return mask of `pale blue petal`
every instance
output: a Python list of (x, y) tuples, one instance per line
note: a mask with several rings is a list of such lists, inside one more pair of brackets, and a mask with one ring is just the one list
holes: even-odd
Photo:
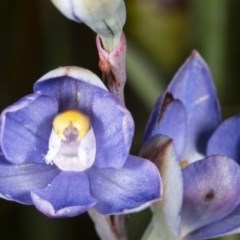
[(21, 99), (3, 111), (1, 118), (1, 144), (2, 150), (7, 160), (13, 163), (35, 162), (40, 163), (44, 163), (44, 156), (47, 152), (48, 148), (48, 142), (52, 127), (52, 121), (58, 110), (58, 105), (55, 99), (45, 95), (39, 94), (31, 94)]
[(42, 93), (50, 96), (58, 100), (59, 104), (59, 112), (63, 111), (67, 109), (78, 109), (84, 111), (86, 114), (91, 115), (92, 101), (95, 95), (100, 92), (108, 92), (101, 88), (89, 83), (67, 76), (60, 76), (62, 77), (51, 78), (44, 81), (36, 82), (34, 86), (34, 91)]
[(30, 194), (31, 191), (40, 188), (46, 187), (59, 172), (59, 170), (52, 166), (41, 164), (35, 164), (27, 163), (23, 164), (15, 165), (7, 163), (2, 155), (0, 155), (0, 197), (5, 199), (19, 202), (25, 204), (32, 204), (32, 200)]
[(163, 101), (158, 101), (154, 107), (153, 113), (157, 113), (156, 109), (158, 109), (158, 114), (153, 114), (150, 118), (146, 130), (144, 143), (148, 139), (154, 136), (159, 135), (163, 135), (167, 136), (172, 139), (178, 156), (180, 157), (184, 148), (186, 140), (186, 135), (187, 117), (185, 109), (182, 103), (178, 100), (174, 100), (170, 94), (166, 94), (161, 100)]
[(73, 172), (62, 172), (56, 176), (53, 181), (48, 184), (46, 188), (36, 190), (32, 192), (32, 197), (34, 205), (42, 212), (46, 215), (50, 217), (70, 217), (75, 216), (87, 211), (90, 208), (95, 205), (96, 201), (91, 195), (89, 191), (89, 182), (87, 177), (85, 173)]
[(97, 199), (97, 203), (95, 207), (100, 213), (105, 214), (125, 213), (131, 211), (135, 211), (136, 208), (140, 208), (153, 201), (159, 199), (161, 192), (161, 182), (158, 170), (157, 169), (154, 164), (147, 160), (138, 157), (130, 156), (125, 164), (122, 169), (117, 169), (109, 168), (105, 169), (91, 168), (87, 173), (90, 179), (90, 183), (91, 193), (94, 198)]
[(207, 154), (207, 155), (220, 154), (225, 155), (235, 160), (239, 163), (240, 163), (240, 130), (239, 132), (240, 126), (240, 115), (237, 115), (226, 120), (218, 127), (211, 137), (208, 143)]
[(132, 117), (129, 111), (124, 107), (120, 103), (116, 98), (114, 98), (106, 92), (107, 93), (98, 94), (95, 96), (92, 103), (93, 119), (92, 123), (96, 139), (97, 145), (96, 159), (94, 165), (99, 168), (106, 168), (110, 167), (115, 168), (121, 168), (124, 164), (128, 157), (132, 141), (134, 130), (134, 125)]
[(183, 65), (174, 77), (166, 91), (171, 93), (174, 99), (179, 99), (183, 104), (186, 110), (188, 119), (187, 124), (187, 134), (185, 148), (184, 152), (181, 158), (190, 160), (193, 155), (197, 152), (201, 154), (206, 153), (206, 146), (208, 139), (218, 125), (220, 124), (221, 118), (219, 101), (217, 96), (215, 87), (213, 83), (210, 71), (206, 63), (196, 51), (194, 51), (189, 58)]

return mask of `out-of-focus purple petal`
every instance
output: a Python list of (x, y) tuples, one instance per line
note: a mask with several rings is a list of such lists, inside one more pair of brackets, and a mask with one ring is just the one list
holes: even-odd
[(45, 187), (59, 172), (59, 170), (52, 166), (41, 164), (34, 164), (28, 163), (15, 165), (11, 164), (5, 162), (4, 156), (0, 153), (0, 196), (5, 199), (19, 202), (25, 204), (32, 204), (32, 200), (30, 196), (30, 192), (36, 189)]
[(207, 155), (219, 154), (226, 155), (231, 158), (240, 163), (240, 130), (239, 132), (240, 126), (240, 115), (238, 115), (230, 118), (224, 121), (215, 131), (208, 142)]
[(91, 207), (95, 205), (96, 201), (91, 195), (89, 191), (89, 182), (87, 177), (85, 173), (65, 172), (60, 172), (46, 188), (33, 191), (31, 195), (33, 200), (34, 205), (42, 212), (46, 215), (50, 217), (69, 217), (78, 215), (86, 211)]
[(220, 107), (216, 92), (209, 69), (206, 63), (196, 51), (194, 51), (189, 58), (180, 69), (174, 77), (166, 91), (171, 93), (174, 99), (179, 99), (183, 104), (186, 110), (188, 118), (186, 143), (184, 152), (181, 158), (191, 160), (198, 160), (191, 157), (196, 151), (200, 153), (205, 153), (207, 141), (212, 133), (219, 124), (221, 120)]
[(182, 218), (182, 236), (185, 236), (208, 224), (211, 224), (218, 221), (228, 215), (236, 208), (240, 201), (240, 191), (239, 187), (240, 183), (240, 166), (233, 160), (224, 156), (219, 156), (215, 155), (204, 159), (191, 164), (183, 170), (184, 190), (184, 200), (181, 214)]
[(156, 202), (152, 204), (152, 208), (157, 219), (161, 219), (161, 223), (158, 227), (159, 231), (159, 239), (165, 239), (166, 235), (170, 237), (175, 239), (179, 235), (180, 221), (180, 212), (182, 204), (183, 194), (183, 188), (182, 169), (181, 171), (179, 160), (175, 152), (172, 139), (162, 135), (157, 135), (151, 138), (145, 143), (141, 149), (140, 156), (147, 158), (154, 162), (159, 169), (161, 176), (163, 184), (163, 196), (161, 200)]
[(135, 211), (136, 208), (140, 208), (153, 201), (157, 199), (161, 196), (161, 182), (158, 170), (157, 169), (154, 164), (147, 160), (138, 157), (130, 156), (129, 157), (122, 169), (119, 170), (111, 168), (102, 169), (94, 168), (94, 167), (86, 171), (90, 179), (90, 184), (92, 196), (97, 199), (97, 203), (95, 207), (100, 213), (105, 214), (124, 213), (132, 211)]
[(155, 104), (153, 112), (157, 112), (158, 109), (158, 114), (153, 114), (149, 121), (146, 131), (145, 136), (145, 141), (151, 137), (157, 135), (162, 134), (160, 135), (165, 135), (172, 139), (178, 156), (181, 156), (185, 143), (187, 118), (185, 109), (182, 103), (178, 100), (174, 100), (171, 94), (167, 93), (161, 101), (159, 101)]
[(203, 227), (190, 234), (187, 238), (187, 240), (191, 240), (206, 239), (212, 238), (229, 235), (231, 234), (235, 234), (240, 232), (240, 206), (238, 206), (231, 214), (221, 220), (217, 222)]
[(27, 162), (33, 162), (44, 163), (43, 156), (47, 153), (48, 147), (48, 142), (52, 127), (52, 121), (58, 110), (58, 105), (56, 100), (48, 96), (40, 94), (32, 94), (23, 98), (3, 111), (1, 118), (1, 144), (2, 150), (7, 160), (17, 164)]
[(92, 105), (92, 109), (94, 117), (92, 123), (96, 139), (97, 144), (96, 159), (94, 165), (100, 168), (106, 168), (110, 167), (117, 168), (121, 168), (124, 164), (127, 158), (128, 157), (134, 131), (134, 125), (132, 117), (129, 111), (119, 103), (118, 99), (114, 98), (106, 92), (101, 94), (96, 94), (93, 100)]

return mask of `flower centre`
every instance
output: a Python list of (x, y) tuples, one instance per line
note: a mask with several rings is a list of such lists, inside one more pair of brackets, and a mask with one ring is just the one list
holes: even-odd
[(68, 110), (58, 114), (53, 121), (53, 128), (49, 140), (49, 148), (45, 158), (46, 164), (56, 164), (61, 170), (66, 171), (82, 171), (90, 167), (94, 163), (96, 151), (96, 141), (94, 133), (88, 116), (82, 112), (77, 110)]
[(53, 121), (53, 128), (55, 132), (61, 139), (62, 140), (74, 141), (79, 140), (85, 136), (89, 130), (91, 125), (90, 126), (90, 121), (88, 116), (85, 114), (79, 111), (73, 110), (68, 110), (66, 111), (61, 113), (56, 116)]

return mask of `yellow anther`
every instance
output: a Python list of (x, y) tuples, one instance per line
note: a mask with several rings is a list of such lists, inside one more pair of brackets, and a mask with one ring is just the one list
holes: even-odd
[(180, 165), (182, 169), (186, 168), (189, 164), (188, 165), (188, 161), (184, 160), (183, 159), (180, 163)]
[(69, 132), (69, 129), (72, 129), (72, 133), (76, 135), (77, 140), (79, 140), (84, 137), (89, 130), (91, 126), (90, 120), (88, 116), (82, 112), (77, 110), (68, 110), (56, 115), (56, 116), (53, 121), (53, 128), (56, 134), (63, 140), (67, 140), (67, 138), (66, 133)]

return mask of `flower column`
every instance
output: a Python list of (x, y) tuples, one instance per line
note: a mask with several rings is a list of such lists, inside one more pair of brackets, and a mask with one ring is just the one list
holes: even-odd
[[(122, 29), (126, 19), (126, 12), (125, 5), (123, 0), (103, 0), (99, 1), (93, 0), (70, 0), (66, 1), (62, 0), (52, 0), (53, 4), (68, 18), (79, 23), (84, 23), (97, 33), (96, 41), (99, 57), (99, 67), (102, 73), (102, 77), (110, 92), (111, 92), (120, 99), (124, 105), (124, 88), (126, 80), (126, 70), (125, 66), (126, 50), (126, 43), (125, 36)], [(103, 239), (107, 239), (111, 240), (118, 239), (126, 239), (125, 224), (125, 217), (120, 215), (110, 217), (102, 215), (93, 209), (88, 212), (95, 224), (96, 229), (99, 235)]]

